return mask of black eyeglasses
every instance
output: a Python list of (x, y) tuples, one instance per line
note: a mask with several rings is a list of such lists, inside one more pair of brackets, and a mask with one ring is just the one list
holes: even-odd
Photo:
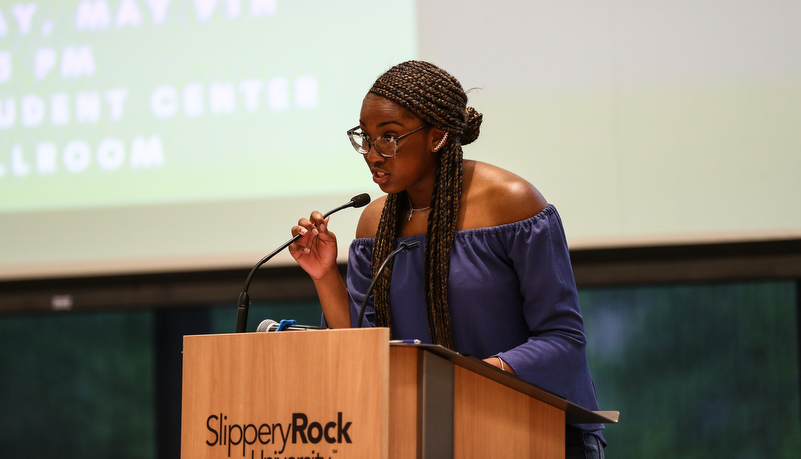
[(400, 136), (386, 135), (371, 141), (366, 134), (360, 131), (358, 126), (347, 131), (348, 138), (357, 152), (363, 155), (367, 155), (370, 151), (371, 147), (375, 146), (376, 151), (382, 156), (386, 158), (393, 158), (397, 155), (398, 141), (428, 126), (426, 123), (417, 128)]

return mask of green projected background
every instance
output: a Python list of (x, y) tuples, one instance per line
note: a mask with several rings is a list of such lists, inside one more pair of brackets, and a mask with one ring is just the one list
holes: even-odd
[[(75, 0), (12, 4), (0, 8), (0, 160), (0, 212), (207, 201), (321, 194), (352, 187), (358, 169), (343, 167), (337, 143), (357, 117), (357, 104), (373, 79), (393, 62), (412, 57), (416, 49), (413, 2), (393, 2), (393, 21), (353, 21), (354, 10), (367, 17), (378, 14), (383, 3), (257, 0), (247, 2)], [(396, 37), (390, 44), (365, 38), (378, 33)]]
[[(343, 133), (357, 123), (361, 100), (375, 78), (392, 65), (417, 56), (416, 9), (413, 0), (364, 2), (355, 1), (207, 0), (73, 0), (1, 4), (0, 14), (0, 279), (14, 279), (242, 267), (251, 265), (287, 237), (293, 223), (313, 210), (334, 208), (363, 191), (376, 195), (362, 158), (352, 151)], [(338, 232), (352, 235), (358, 213), (343, 213)], [(288, 263), (289, 257), (282, 253), (273, 263)]]

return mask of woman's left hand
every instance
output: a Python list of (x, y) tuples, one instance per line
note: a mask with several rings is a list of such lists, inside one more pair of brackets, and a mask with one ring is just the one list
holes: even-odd
[(513, 368), (509, 364), (505, 362), (499, 357), (491, 357), (483, 360), (483, 361), (491, 365), (504, 371), (514, 375), (516, 374)]

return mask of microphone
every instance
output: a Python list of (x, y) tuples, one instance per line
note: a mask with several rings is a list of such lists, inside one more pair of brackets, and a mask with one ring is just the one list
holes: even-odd
[(349, 202), (342, 205), (336, 208), (331, 210), (322, 216), (325, 218), (334, 213), (340, 210), (351, 207), (358, 208), (362, 207), (370, 203), (371, 199), (368, 193), (363, 193), (353, 197)]
[(372, 280), (368, 288), (361, 306), (356, 328), (361, 328), (365, 312), (367, 302), (376, 283), (382, 272), (391, 260), (400, 252), (414, 249), (419, 246), (419, 241), (415, 240), (409, 240), (400, 243), (398, 248), (389, 255), (381, 264), (375, 276)]
[(259, 325), (256, 331), (259, 332), (272, 332), (288, 330), (321, 330), (323, 327), (304, 325), (298, 325), (295, 320), (283, 320), (279, 323), (271, 319), (264, 319)]
[[(249, 284), (256, 270), (273, 257), (301, 237), (300, 233), (276, 249), (272, 252), (261, 259), (251, 270), (246, 279), (243, 290), (238, 299), (238, 304), (236, 328), (236, 333), (242, 333), (246, 331), (247, 317), (250, 304), (250, 299), (248, 293)], [(322, 218), (326, 218), (330, 215), (340, 210), (351, 207), (358, 208), (367, 205), (371, 200), (370, 195), (364, 193), (355, 196), (348, 202), (324, 214)]]

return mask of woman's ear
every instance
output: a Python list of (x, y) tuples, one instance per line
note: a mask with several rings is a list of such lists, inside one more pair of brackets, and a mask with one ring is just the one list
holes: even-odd
[(432, 130), (432, 151), (437, 152), (446, 144), (448, 137), (448, 133), (439, 128), (434, 127)]

